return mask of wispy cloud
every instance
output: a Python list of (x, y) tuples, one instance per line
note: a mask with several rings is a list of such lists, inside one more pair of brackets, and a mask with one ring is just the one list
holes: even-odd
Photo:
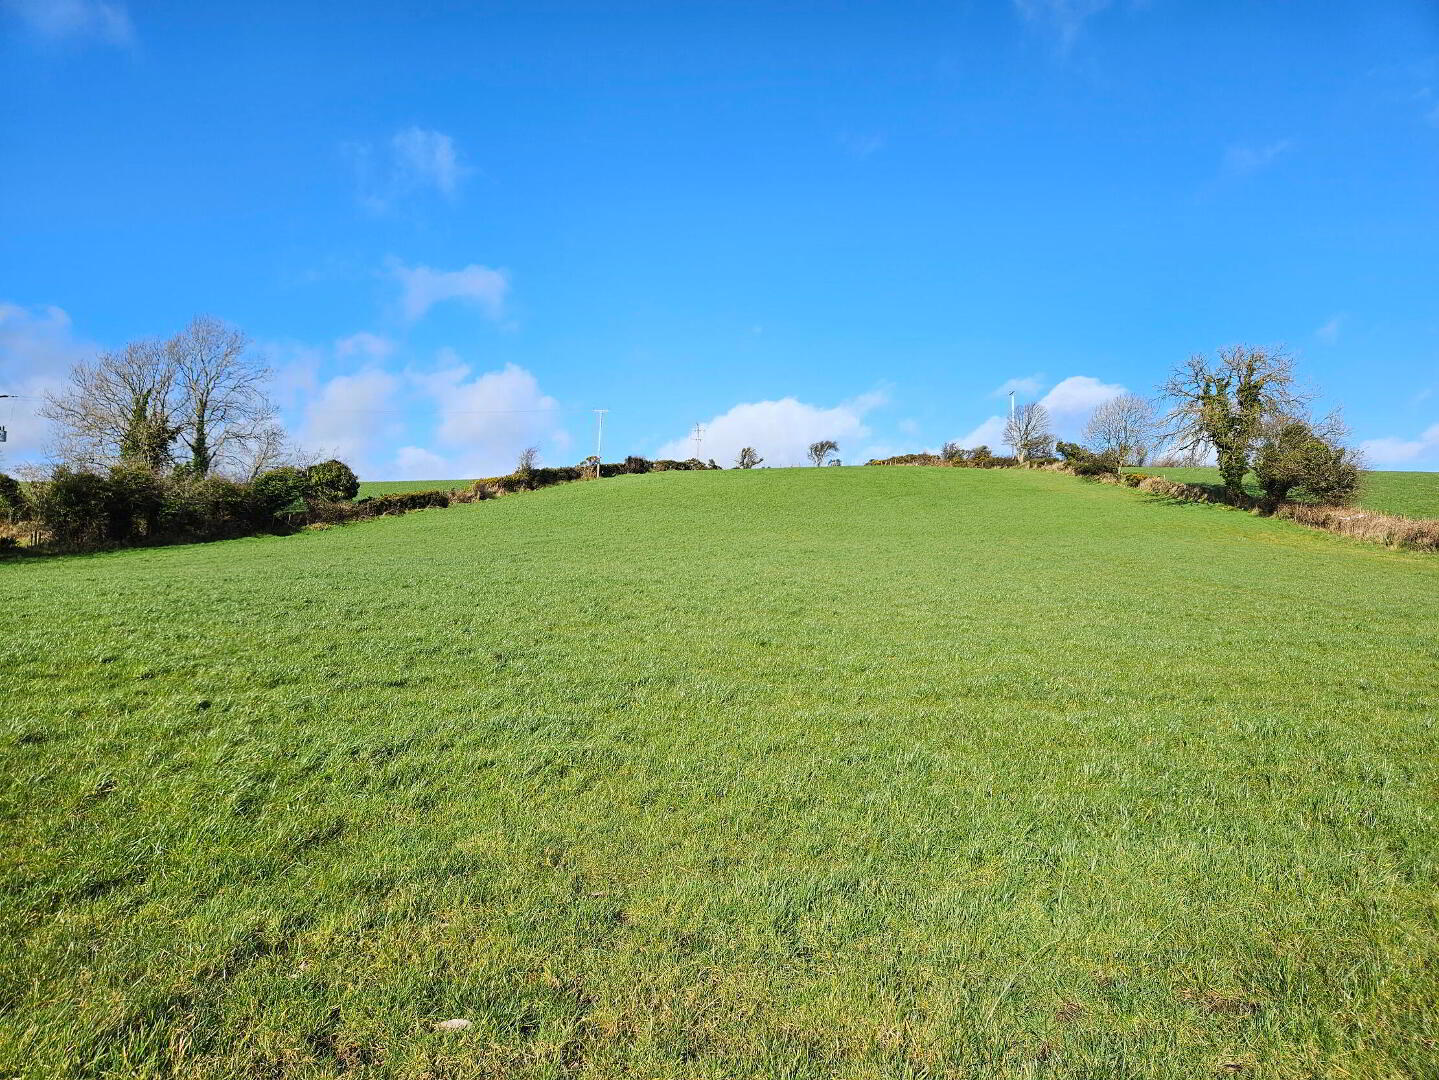
[(132, 46), (136, 41), (134, 27), (125, 4), (103, 0), (0, 0), (0, 4), (27, 25), (34, 34), (50, 40), (94, 41), (117, 46)]
[[(840, 443), (840, 459), (846, 459), (845, 446), (868, 438), (870, 432), (864, 417), (887, 401), (885, 393), (873, 392), (829, 408), (803, 402), (793, 397), (737, 404), (726, 412), (704, 422), (700, 454), (706, 459), (712, 458), (727, 466), (744, 446), (753, 446), (763, 456), (768, 466), (803, 465), (808, 445), (822, 439), (833, 439)], [(687, 459), (695, 454), (693, 438), (687, 434), (667, 442), (656, 451), (657, 457)]]
[(1294, 143), (1292, 139), (1284, 138), (1259, 146), (1237, 144), (1229, 146), (1225, 151), (1222, 164), (1223, 171), (1227, 176), (1236, 177), (1247, 176), (1267, 168), (1283, 155), (1292, 150)]
[(862, 158), (870, 156), (883, 148), (886, 144), (887, 140), (884, 134), (876, 132), (860, 132), (844, 131), (838, 137), (838, 141), (841, 147), (853, 156)]
[(475, 264), (453, 271), (438, 270), (427, 266), (409, 267), (393, 259), (387, 271), (399, 283), (401, 311), (405, 319), (412, 322), (422, 317), (436, 304), (451, 300), (458, 300), (477, 306), (491, 319), (501, 318), (509, 288), (508, 271)]
[(362, 331), (337, 340), (335, 344), (335, 353), (340, 358), (363, 357), (382, 361), (395, 351), (396, 345), (394, 341), (371, 333)]
[(1393, 465), (1408, 464), (1439, 457), (1439, 424), (1433, 424), (1413, 439), (1389, 436), (1361, 442), (1361, 450), (1367, 463), (1374, 465)]
[(1341, 325), (1345, 317), (1343, 314), (1335, 314), (1314, 331), (1314, 337), (1323, 344), (1335, 344), (1338, 340), (1341, 329)]
[(348, 143), (343, 146), (354, 167), (360, 205), (372, 212), (382, 214), (394, 208), (400, 203), (423, 192), (434, 191), (449, 199), (455, 198), (463, 180), (473, 171), (462, 162), (454, 138), (438, 131), (412, 126), (396, 133), (386, 142), (379, 145), (363, 142)]
[(1111, 0), (1014, 0), (1015, 7), (1027, 23), (1039, 30), (1052, 36), (1060, 52), (1068, 52), (1074, 45), (1088, 20), (1111, 6)]

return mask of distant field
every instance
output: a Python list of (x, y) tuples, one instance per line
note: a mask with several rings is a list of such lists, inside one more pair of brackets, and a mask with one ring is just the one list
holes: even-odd
[(431, 481), (421, 480), (416, 481), (406, 480), (402, 481), (361, 481), (358, 497), (369, 497), (381, 495), (419, 491), (442, 490), (458, 490), (466, 487), (473, 481), (467, 480), (435, 480)]
[[(1371, 471), (1366, 473), (1358, 505), (1368, 509), (1416, 518), (1439, 518), (1439, 472)], [(1221, 483), (1217, 468), (1162, 468), (1142, 467), (1141, 471), (1185, 482), (1209, 484)], [(1259, 492), (1252, 473), (1247, 479), (1247, 487), (1253, 495)]]
[[(0, 678), (0, 991), (0, 1075), (7, 1078), (728, 1080), (735, 1078), (1182, 1080), (1210, 1077), (1382, 1080), (1439, 1076), (1439, 813), (1439, 558), (1386, 550), (1223, 507), (1177, 503), (1050, 472), (847, 467), (634, 475), (291, 536), (0, 564), (5, 633)], [(432, 1031), (445, 1018), (472, 1020), (464, 1032)]]

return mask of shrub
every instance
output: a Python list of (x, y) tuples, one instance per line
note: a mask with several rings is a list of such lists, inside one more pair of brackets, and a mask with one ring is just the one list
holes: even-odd
[(142, 465), (127, 464), (111, 467), (108, 478), (109, 490), (107, 510), (107, 538), (114, 541), (150, 536), (156, 532), (165, 502), (167, 484), (154, 470)]
[(1322, 434), (1303, 421), (1292, 419), (1266, 433), (1253, 463), (1253, 470), (1265, 499), (1270, 505), (1276, 505), (1297, 491), (1320, 503), (1342, 505), (1352, 500), (1359, 488), (1361, 473), (1351, 452), (1333, 437)]
[(34, 500), (34, 518), (62, 546), (96, 545), (106, 540), (111, 508), (110, 484), (104, 476), (63, 467), (56, 468), (49, 480), (39, 485)]
[(651, 462), (642, 456), (630, 455), (625, 458), (623, 464), (623, 471), (628, 474), (642, 474), (650, 472), (652, 467)]
[(332, 459), (309, 466), (305, 471), (305, 489), (304, 496), (307, 501), (335, 502), (353, 500), (359, 492), (359, 482), (357, 476), (349, 466), (338, 460)]
[(305, 473), (295, 467), (283, 466), (259, 474), (249, 485), (251, 503), (256, 516), (266, 520), (273, 519), (303, 497), (306, 491), (307, 481)]
[(164, 487), (164, 496), (160, 514), (159, 531), (168, 536), (204, 539), (213, 539), (242, 535), (254, 530), (274, 527), (276, 513), (266, 501), (257, 499), (253, 484), (246, 485), (211, 474), (200, 475), (188, 470), (173, 477)]
[(0, 516), (12, 523), (25, 519), (29, 512), (28, 500), (19, 482), (11, 476), (0, 473)]
[(1065, 463), (1075, 474), (1083, 476), (1093, 476), (1105, 474), (1118, 474), (1120, 470), (1120, 454), (1112, 450), (1097, 454), (1091, 450), (1079, 444), (1068, 442), (1057, 442), (1054, 447)]

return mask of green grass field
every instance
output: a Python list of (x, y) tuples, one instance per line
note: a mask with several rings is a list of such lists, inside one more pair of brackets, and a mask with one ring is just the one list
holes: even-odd
[(442, 480), (422, 481), (361, 481), (358, 497), (364, 497), (420, 491), (444, 490), (445, 491), (458, 490), (469, 486), (472, 480)]
[[(1439, 518), (1439, 472), (1366, 471), (1357, 505), (1367, 509), (1415, 518)], [(1203, 484), (1217, 484), (1221, 482), (1217, 468), (1162, 468), (1144, 467), (1136, 470), (1184, 482)], [(1246, 486), (1251, 494), (1258, 494), (1257, 482), (1250, 473)]]
[[(4, 866), (0, 1075), (19, 1078), (555, 1078), (908, 1077), (1178, 1080), (1218, 1076), (1395, 1080), (1439, 1076), (1439, 678), (1439, 558), (1387, 550), (1222, 507), (1180, 504), (1048, 472), (872, 468), (651, 473), (292, 536), (1, 564)], [(471, 1019), (469, 1031), (434, 1032), (445, 1018)]]

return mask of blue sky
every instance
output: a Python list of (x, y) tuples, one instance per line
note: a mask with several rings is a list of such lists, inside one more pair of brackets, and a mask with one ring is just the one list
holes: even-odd
[[(1236, 342), (1288, 344), (1327, 405), (1339, 405), (1376, 467), (1439, 469), (1439, 8), (1427, 2), (1001, 0), (935, 3), (181, 3), (108, 0), (0, 0), (0, 391), (39, 396), (85, 351), (173, 331), (202, 311), (241, 325), (269, 355), (289, 431), (306, 448), (338, 452), (371, 478), (446, 478), (504, 471), (530, 442), (552, 463), (574, 462), (592, 450), (595, 407), (607, 407), (606, 453), (689, 454), (688, 430), (704, 423), (703, 456), (727, 459), (745, 442), (784, 465), (812, 438), (835, 436), (847, 461), (961, 440), (995, 443), (1004, 385), (1048, 402), (1062, 431), (1076, 432), (1092, 404), (1121, 387), (1147, 393), (1184, 356)], [(45, 434), (24, 400), (0, 403), (11, 463), (38, 455)]]

